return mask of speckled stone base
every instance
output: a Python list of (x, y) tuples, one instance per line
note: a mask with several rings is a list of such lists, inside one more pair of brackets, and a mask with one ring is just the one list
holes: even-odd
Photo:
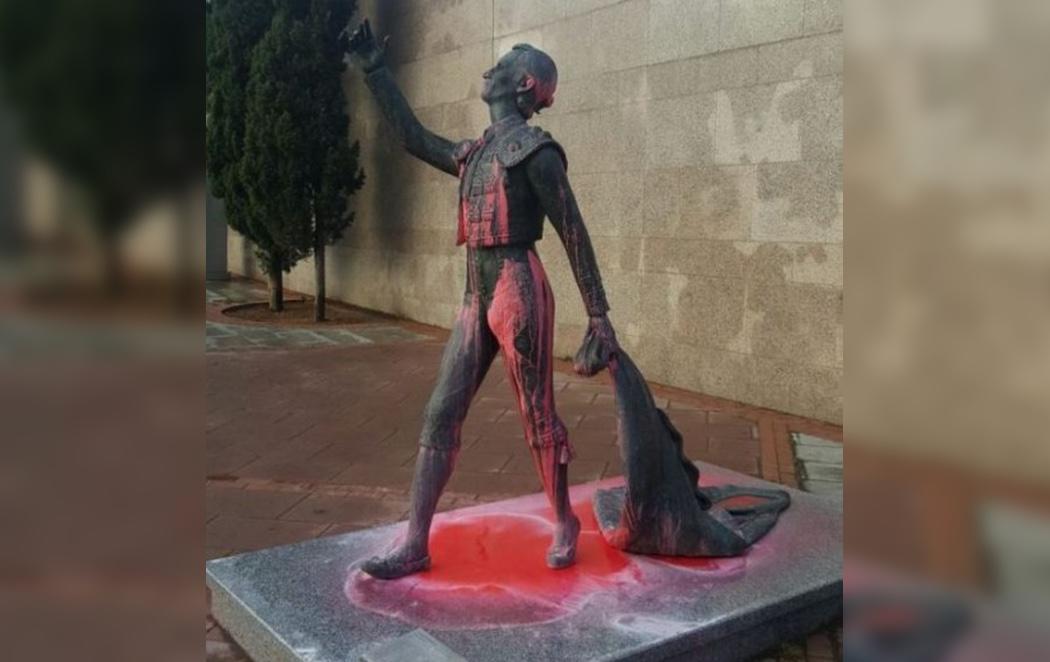
[[(211, 561), (206, 565), (214, 617), (257, 662), (296, 660), (335, 662), (389, 656), (390, 652), (432, 645), (435, 659), (497, 660), (501, 662), (548, 660), (740, 660), (750, 658), (779, 643), (803, 636), (842, 613), (842, 501), (791, 490), (792, 504), (771, 532), (742, 557), (731, 559), (672, 559), (627, 555), (606, 545), (591, 514), (594, 489), (615, 486), (616, 480), (573, 487), (572, 502), (583, 523), (577, 566), (556, 572), (545, 568), (543, 554), (550, 535), (550, 510), (541, 494), (443, 513), (435, 519), (431, 549), (434, 562), (431, 571), (392, 582), (373, 580), (356, 569), (363, 560), (395, 543), (405, 526), (401, 523)], [(773, 485), (710, 465), (700, 464), (702, 484)]]

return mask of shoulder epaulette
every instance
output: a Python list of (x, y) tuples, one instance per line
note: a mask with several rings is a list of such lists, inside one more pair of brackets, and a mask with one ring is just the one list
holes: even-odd
[(529, 156), (545, 145), (554, 146), (567, 169), (567, 160), (563, 149), (553, 138), (550, 133), (545, 131), (538, 127), (523, 125), (522, 127), (506, 136), (500, 143), (497, 156), (504, 167), (509, 168), (520, 164)]

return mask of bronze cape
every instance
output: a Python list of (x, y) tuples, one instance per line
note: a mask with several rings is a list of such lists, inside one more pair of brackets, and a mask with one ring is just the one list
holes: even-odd
[[(684, 455), (681, 435), (663, 410), (657, 407), (643, 376), (626, 353), (589, 331), (575, 359), (576, 371), (591, 376), (607, 366), (613, 379), (619, 421), (618, 434), (626, 486), (596, 492), (593, 507), (602, 533), (609, 545), (632, 553), (684, 556), (734, 556), (742, 553), (771, 529), (782, 511), (789, 507), (790, 497), (786, 491), (733, 486), (699, 487), (699, 469)], [(734, 505), (741, 497), (748, 497), (746, 505)]]

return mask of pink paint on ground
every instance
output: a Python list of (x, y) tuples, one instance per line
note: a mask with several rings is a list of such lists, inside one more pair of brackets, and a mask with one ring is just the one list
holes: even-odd
[(431, 536), (432, 567), (429, 571), (394, 581), (375, 580), (354, 569), (346, 585), (347, 595), (356, 605), (427, 627), (489, 627), (550, 621), (577, 612), (594, 591), (632, 585), (640, 579), (640, 572), (629, 556), (605, 544), (591, 511), (591, 501), (577, 503), (574, 508), (583, 523), (575, 566), (561, 570), (550, 570), (545, 564), (545, 553), (551, 541), (552, 526), (542, 506), (530, 512), (443, 517), (434, 524)]
[(662, 583), (679, 586), (683, 573), (706, 581), (736, 575), (746, 567), (746, 558), (720, 559), (698, 559), (633, 556), (609, 546), (602, 537), (593, 514), (592, 501), (593, 485), (574, 492), (574, 509), (582, 524), (576, 565), (562, 570), (551, 570), (545, 566), (545, 554), (551, 540), (552, 526), (549, 509), (541, 495), (514, 500), (514, 507), (498, 511), (489, 507), (473, 508), (437, 516), (431, 534), (431, 570), (394, 581), (375, 580), (353, 567), (344, 587), (347, 598), (357, 606), (424, 627), (459, 629), (531, 624), (555, 620), (578, 612), (596, 592), (650, 590)]

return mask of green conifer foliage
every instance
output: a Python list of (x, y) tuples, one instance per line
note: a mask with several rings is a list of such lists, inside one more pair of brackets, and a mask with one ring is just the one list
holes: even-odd
[(255, 215), (242, 174), (241, 162), (245, 157), (245, 123), (252, 52), (270, 26), (274, 13), (274, 3), (264, 0), (211, 0), (208, 6), (207, 25), (207, 158), (209, 178), (213, 194), (224, 201), (227, 223), (254, 244), (261, 264), (270, 277), (270, 308), (277, 311), (283, 308), (282, 274), (291, 268), (300, 257), (284, 248), (269, 232), (268, 225)]
[(364, 183), (364, 175), (358, 166), (359, 144), (349, 142), (345, 94), (342, 85), (346, 36), (343, 32), (354, 10), (354, 3), (343, 0), (276, 0), (274, 18), (252, 53), (246, 101), (243, 157), (239, 164), (239, 178), (247, 190), (249, 215), (290, 258), (296, 260), (313, 252), (315, 260), (316, 296), (315, 319), (324, 320), (324, 247), (338, 241), (354, 218), (348, 200)]

